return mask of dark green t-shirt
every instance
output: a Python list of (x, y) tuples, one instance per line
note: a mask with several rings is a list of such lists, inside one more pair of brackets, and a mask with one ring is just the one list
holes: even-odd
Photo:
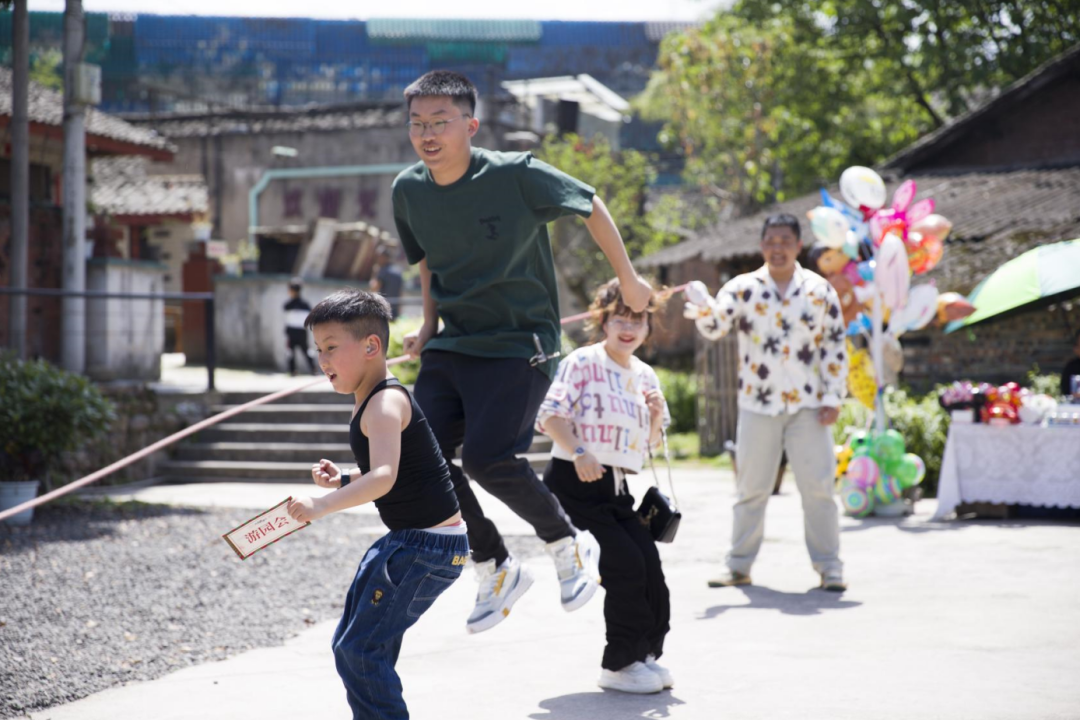
[[(424, 347), (483, 357), (532, 357), (536, 352), (532, 334), (538, 335), (546, 354), (559, 350), (561, 337), (555, 272), (547, 223), (571, 213), (586, 217), (591, 216), (594, 189), (526, 153), (506, 153), (474, 148), (466, 175), (451, 185), (437, 186), (422, 161), (402, 172), (394, 181), (392, 196), (396, 227), (409, 262), (414, 265), (425, 258), (432, 274), (431, 291), (445, 328)], [(538, 366), (553, 378), (558, 362), (551, 361)]]

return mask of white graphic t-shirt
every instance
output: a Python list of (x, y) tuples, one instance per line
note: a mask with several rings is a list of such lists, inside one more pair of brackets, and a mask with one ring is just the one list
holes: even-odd
[[(624, 368), (609, 357), (602, 342), (577, 349), (561, 361), (557, 374), (538, 412), (536, 428), (545, 433), (544, 422), (550, 417), (560, 417), (569, 421), (581, 446), (594, 455), (601, 464), (631, 472), (639, 472), (643, 466), (650, 430), (649, 412), (645, 400), (645, 392), (660, 388), (659, 380), (651, 367), (636, 357), (631, 357), (631, 368)], [(555, 444), (552, 456), (572, 462), (574, 456)], [(665, 401), (663, 426), (670, 426), (670, 414)]]

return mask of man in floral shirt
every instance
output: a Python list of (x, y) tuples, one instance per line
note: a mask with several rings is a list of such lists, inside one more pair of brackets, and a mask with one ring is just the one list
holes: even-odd
[(763, 541), (765, 509), (776, 477), (782, 452), (787, 452), (802, 499), (806, 542), (814, 569), (821, 575), (821, 587), (838, 592), (845, 590), (839, 553), (839, 521), (833, 491), (835, 460), (829, 426), (835, 422), (845, 390), (848, 364), (840, 302), (835, 291), (824, 278), (801, 267), (796, 260), (802, 247), (798, 220), (789, 214), (769, 216), (762, 231), (761, 248), (766, 263), (760, 270), (734, 277), (712, 299), (700, 282), (688, 290), (687, 314), (706, 338), (715, 340), (737, 330), (739, 354), (738, 392), (739, 412), (736, 443), (737, 471), (737, 501), (734, 507), (733, 544), (727, 559), (728, 573), (708, 583), (711, 588), (751, 584), (750, 570)]

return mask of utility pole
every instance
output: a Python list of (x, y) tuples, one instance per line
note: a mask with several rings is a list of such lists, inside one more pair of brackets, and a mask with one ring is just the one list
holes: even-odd
[[(25, 289), (28, 283), (29, 185), (28, 62), (29, 21), (27, 0), (14, 0), (12, 24), (13, 80), (11, 141), (11, 204), (10, 287), (16, 290)], [(19, 359), (27, 358), (27, 295), (14, 294), (9, 297), (9, 345)]]
[[(82, 0), (66, 0), (63, 24), (63, 62), (64, 68), (63, 123), (64, 142), (63, 157), (63, 289), (83, 293), (86, 288), (86, 165), (85, 142), (85, 107), (78, 101), (76, 89), (77, 77), (83, 60), (85, 27)], [(68, 371), (83, 374), (85, 370), (86, 346), (85, 298), (64, 296), (63, 300), (62, 323), (62, 367)]]

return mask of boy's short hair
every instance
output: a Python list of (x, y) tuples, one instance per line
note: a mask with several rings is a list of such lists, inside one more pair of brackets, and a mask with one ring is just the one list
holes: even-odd
[(362, 340), (370, 335), (376, 335), (380, 338), (385, 354), (389, 341), (389, 324), (392, 318), (392, 312), (389, 304), (383, 296), (368, 291), (350, 289), (336, 292), (316, 304), (305, 319), (305, 329), (312, 330), (322, 323), (337, 322), (346, 326), (355, 339)]
[(288, 289), (294, 291), (300, 291), (303, 285), (301, 277), (294, 277), (290, 279), (288, 285)]
[(666, 288), (661, 288), (652, 292), (645, 310), (641, 313), (634, 313), (624, 302), (621, 293), (619, 281), (615, 278), (602, 285), (596, 292), (593, 300), (589, 307), (590, 316), (585, 323), (586, 328), (593, 336), (595, 340), (601, 341), (605, 338), (603, 326), (611, 316), (628, 316), (635, 318), (645, 316), (649, 332), (647, 338), (651, 335), (656, 325), (654, 314), (665, 306), (667, 300), (665, 292)]
[(411, 100), (417, 97), (449, 97), (454, 104), (467, 111), (471, 115), (475, 115), (475, 111), (478, 95), (475, 85), (463, 74), (447, 70), (434, 70), (425, 74), (408, 86), (404, 91), (407, 107), (411, 109)]
[(791, 228), (797, 240), (801, 240), (801, 231), (798, 219), (793, 215), (786, 213), (777, 213), (767, 217), (764, 223), (761, 234), (762, 240), (770, 227), (787, 227)]

